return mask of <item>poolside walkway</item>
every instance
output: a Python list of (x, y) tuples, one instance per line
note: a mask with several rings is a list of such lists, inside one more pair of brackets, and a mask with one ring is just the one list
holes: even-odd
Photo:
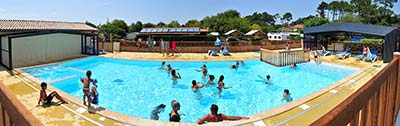
[(113, 58), (130, 59), (135, 59), (152, 60), (156, 60), (175, 61), (173, 60), (180, 61), (217, 61), (238, 60), (260, 59), (260, 54), (256, 52), (251, 52), (235, 53), (231, 53), (231, 56), (208, 56), (208, 54), (204, 53), (205, 54), (199, 53), (177, 53), (176, 55), (172, 56), (164, 56), (160, 53), (153, 53), (133, 52), (121, 52), (117, 53), (108, 53), (101, 56)]

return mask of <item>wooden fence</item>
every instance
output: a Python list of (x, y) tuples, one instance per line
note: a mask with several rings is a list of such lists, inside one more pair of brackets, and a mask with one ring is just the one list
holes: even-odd
[(261, 49), (260, 56), (261, 61), (263, 61), (276, 66), (285, 66), (290, 65), (294, 63), (298, 63), (309, 62), (310, 60), (310, 54), (308, 50), (293, 50), (287, 51), (283, 50), (279, 51), (280, 50), (275, 50)]
[(301, 40), (261, 40), (261, 47), (265, 49), (272, 50), (276, 50), (285, 49), (287, 43), (289, 43), (289, 47), (292, 48), (302, 48)]
[(400, 65), (399, 58), (400, 60), (400, 55), (395, 55), (394, 59), (382, 70), (370, 80), (362, 87), (329, 112), (311, 124), (315, 126), (345, 126), (343, 125), (352, 126), (394, 126), (399, 109), (400, 105), (400, 76), (399, 71)]
[(17, 100), (12, 92), (2, 83), (0, 83), (0, 125), (3, 126), (42, 126), (43, 124), (34, 116), (32, 114), (24, 105)]
[[(176, 49), (175, 52), (180, 53), (207, 53), (209, 49), (210, 50), (214, 50), (216, 51), (220, 50), (220, 46), (215, 46), (213, 41), (177, 41)], [(147, 44), (146, 42), (120, 42), (119, 44), (120, 50), (120, 51), (137, 52), (160, 52), (160, 43), (158, 42), (154, 45)], [(244, 52), (259, 51), (260, 47), (260, 41), (252, 41), (254, 42), (248, 41), (238, 42), (234, 41), (236, 42), (221, 42), (221, 45), (223, 45), (227, 46), (229, 52)], [(104, 49), (107, 51), (112, 49), (110, 48), (114, 48), (109, 42), (100, 42), (99, 45), (100, 49)]]

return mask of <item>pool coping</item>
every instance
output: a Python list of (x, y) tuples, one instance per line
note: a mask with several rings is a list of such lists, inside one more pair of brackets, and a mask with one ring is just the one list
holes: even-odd
[[(242, 125), (259, 121), (270, 117), (275, 116), (297, 107), (319, 96), (330, 92), (328, 91), (338, 86), (364, 72), (367, 68), (360, 69), (355, 67), (332, 63), (328, 63), (326, 64), (353, 68), (359, 70), (351, 75), (349, 75), (342, 79), (331, 84), (326, 87), (321, 89), (301, 98), (280, 106), (275, 107), (269, 110), (268, 110), (249, 116), (251, 118), (246, 120), (231, 121), (227, 121), (212, 123), (214, 122), (206, 123), (206, 125)], [(196, 123), (183, 122), (179, 123), (173, 122), (159, 121), (147, 119), (131, 116), (106, 109), (102, 111), (96, 113), (108, 118), (119, 121), (123, 123), (134, 125), (199, 125)], [(75, 60), (79, 60), (85, 58), (90, 58), (91, 56), (71, 60), (52, 63), (33, 66), (18, 68), (15, 70), (31, 80), (36, 84), (40, 85), (41, 81), (40, 80), (25, 72), (22, 69), (32, 68), (50, 65), (59, 64), (65, 62), (69, 62)], [(60, 93), (64, 97), (73, 103), (79, 106), (86, 108), (83, 104), (81, 99), (64, 92), (54, 87), (48, 85), (48, 89), (56, 91)], [(99, 106), (93, 105), (95, 108)], [(111, 58), (110, 56), (106, 58)], [(119, 57), (115, 59), (120, 59)]]

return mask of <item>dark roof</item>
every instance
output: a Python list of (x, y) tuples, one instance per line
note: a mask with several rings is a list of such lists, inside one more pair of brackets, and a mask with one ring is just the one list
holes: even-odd
[(139, 34), (200, 34), (200, 28), (196, 27), (198, 28), (143, 28), (140, 32)]
[(376, 25), (365, 24), (345, 23), (338, 23), (334, 24), (330, 24), (312, 27), (306, 27), (304, 30), (304, 34), (324, 33), (329, 32), (350, 32), (366, 34), (380, 36), (386, 36), (386, 34), (387, 34), (396, 29), (397, 28), (392, 27)]
[(11, 31), (30, 30), (64, 30), (83, 31), (97, 31), (97, 29), (85, 24), (86, 23), (76, 22), (69, 22), (51, 21), (47, 21), (29, 20), (0, 20), (0, 31)]

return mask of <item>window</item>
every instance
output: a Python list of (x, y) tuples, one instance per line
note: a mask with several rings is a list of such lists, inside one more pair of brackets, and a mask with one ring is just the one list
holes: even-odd
[(281, 36), (278, 36), (278, 39), (281, 39)]
[(277, 39), (277, 36), (274, 36), (274, 39)]
[(269, 36), (269, 38), (272, 38), (272, 36)]

